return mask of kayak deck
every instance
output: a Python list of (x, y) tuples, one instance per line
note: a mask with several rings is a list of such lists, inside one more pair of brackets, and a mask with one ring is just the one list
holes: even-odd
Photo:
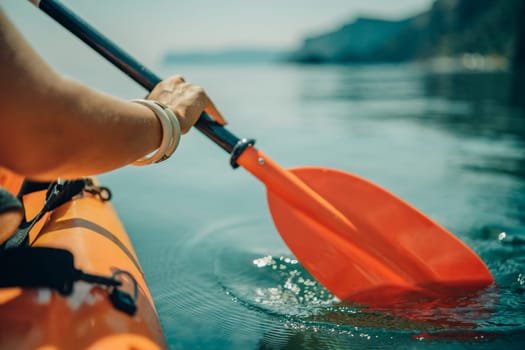
[[(66, 249), (74, 255), (75, 267), (87, 273), (110, 276), (116, 271), (127, 271), (133, 278), (138, 286), (137, 312), (132, 316), (116, 309), (109, 299), (108, 291), (105, 287), (81, 281), (75, 282), (72, 295), (66, 296), (48, 288), (0, 288), (0, 348), (31, 349), (45, 347), (57, 349), (161, 349), (167, 347), (156, 309), (132, 244), (111, 204), (89, 194), (84, 193), (56, 209), (41, 220), (30, 232), (30, 241), (32, 247), (49, 247)], [(45, 190), (24, 196), (26, 215), (29, 219), (42, 207), (45, 196)], [(123, 283), (122, 289), (133, 294), (133, 283)], [(16, 181), (10, 178), (11, 188)]]

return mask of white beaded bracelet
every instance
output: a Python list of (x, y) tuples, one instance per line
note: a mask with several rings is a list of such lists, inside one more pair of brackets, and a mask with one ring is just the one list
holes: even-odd
[(159, 163), (169, 158), (173, 153), (177, 147), (180, 141), (181, 133), (180, 123), (174, 113), (166, 106), (158, 102), (150, 100), (135, 99), (130, 102), (138, 103), (148, 107), (153, 111), (160, 122), (162, 127), (162, 139), (161, 144), (157, 150), (153, 155), (144, 157), (135, 161), (131, 164), (138, 166), (148, 165), (154, 163)]

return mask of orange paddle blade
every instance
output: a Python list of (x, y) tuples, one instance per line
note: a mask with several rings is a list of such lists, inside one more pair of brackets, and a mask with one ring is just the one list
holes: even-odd
[(275, 224), (283, 239), (305, 268), (324, 286), (342, 300), (349, 300), (375, 305), (387, 305), (403, 294), (431, 296), (458, 295), (493, 283), (493, 278), (487, 268), (478, 256), (456, 237), (411, 206), (391, 193), (372, 183), (355, 175), (327, 168), (299, 168), (288, 171), (281, 168), (258, 150), (252, 147), (242, 154), (237, 162), (266, 184), (270, 209)]

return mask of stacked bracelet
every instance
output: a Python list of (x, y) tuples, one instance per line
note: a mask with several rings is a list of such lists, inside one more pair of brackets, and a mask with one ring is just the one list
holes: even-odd
[(177, 147), (180, 141), (181, 133), (180, 123), (174, 113), (165, 105), (155, 101), (139, 99), (135, 99), (130, 102), (138, 103), (148, 107), (153, 111), (160, 122), (162, 127), (162, 139), (161, 144), (157, 150), (150, 156), (146, 156), (134, 162), (131, 164), (139, 166), (162, 162), (170, 157)]

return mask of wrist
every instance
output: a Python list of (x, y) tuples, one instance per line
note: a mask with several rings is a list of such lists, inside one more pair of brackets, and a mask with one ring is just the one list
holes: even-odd
[(175, 114), (165, 105), (155, 101), (138, 99), (130, 101), (148, 107), (155, 115), (162, 128), (162, 137), (160, 145), (154, 153), (141, 158), (131, 164), (139, 166), (162, 162), (170, 157), (176, 149), (180, 141), (181, 134), (181, 130), (179, 121)]

